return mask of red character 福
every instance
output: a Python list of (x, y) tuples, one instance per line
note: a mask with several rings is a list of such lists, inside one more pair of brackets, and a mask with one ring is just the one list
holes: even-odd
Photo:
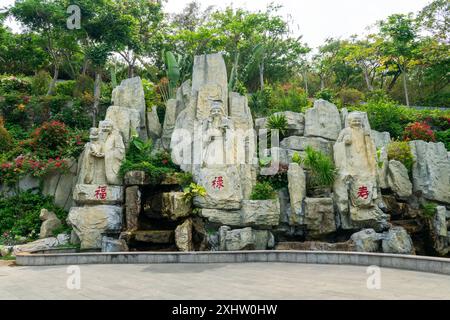
[(106, 192), (107, 187), (105, 186), (100, 186), (96, 189), (95, 194), (96, 199), (105, 200), (107, 196), (107, 190)]
[(369, 196), (369, 192), (367, 187), (365, 186), (361, 186), (360, 188), (359, 186), (358, 194), (357, 194), (359, 198), (367, 199)]
[(212, 187), (215, 189), (219, 189), (219, 190), (223, 188), (224, 187), (223, 178), (222, 176), (218, 176), (220, 177), (215, 177), (213, 181), (212, 182)]

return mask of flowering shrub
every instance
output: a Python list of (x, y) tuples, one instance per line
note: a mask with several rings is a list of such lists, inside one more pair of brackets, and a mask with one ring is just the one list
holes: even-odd
[(396, 160), (404, 164), (410, 173), (411, 172), (414, 161), (410, 146), (407, 141), (394, 141), (389, 144), (388, 147), (387, 151), (389, 160)]
[(54, 120), (56, 121), (46, 122), (40, 127), (35, 130), (32, 134), (33, 141), (37, 148), (57, 149), (66, 144), (69, 136), (69, 132), (64, 123)]
[(0, 182), (7, 184), (12, 184), (16, 182), (21, 178), (29, 174), (34, 177), (41, 177), (52, 172), (66, 172), (68, 169), (68, 165), (67, 161), (59, 158), (55, 159), (51, 158), (45, 161), (41, 161), (36, 159), (30, 158), (23, 156), (18, 156), (14, 161), (10, 161), (4, 162), (0, 164)]
[(0, 152), (3, 152), (8, 151), (12, 144), (12, 138), (10, 134), (7, 130), (3, 125), (3, 120), (0, 116)]
[(428, 142), (433, 141), (435, 141), (435, 135), (432, 129), (431, 130), (431, 126), (424, 122), (415, 122), (410, 124), (405, 128), (405, 129), (403, 137), (405, 141), (418, 140), (423, 140)]
[(0, 77), (0, 92), (7, 93), (9, 93), (13, 91), (26, 92), (30, 92), (31, 88), (31, 84), (28, 80), (21, 78), (20, 78), (13, 76), (4, 76)]

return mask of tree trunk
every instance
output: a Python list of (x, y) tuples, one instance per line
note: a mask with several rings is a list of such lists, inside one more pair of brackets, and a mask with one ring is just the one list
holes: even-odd
[(47, 97), (49, 95), (52, 95), (54, 92), (59, 73), (59, 68), (56, 64), (54, 67), (54, 72), (52, 80), (50, 83), (47, 93)]
[(366, 68), (363, 68), (364, 73), (364, 77), (366, 82), (367, 87), (369, 91), (373, 91), (373, 87), (370, 80), (369, 75)]
[(320, 84), (321, 90), (324, 90), (325, 89), (325, 85), (323, 76), (320, 76)]
[(260, 86), (262, 92), (264, 89), (264, 61), (262, 61), (259, 65), (259, 70)]
[(408, 89), (407, 84), (407, 75), (406, 71), (407, 70), (403, 71), (403, 81), (404, 91), (406, 104), (409, 108), (410, 105)]
[(134, 65), (131, 63), (129, 63), (128, 66), (128, 78), (133, 78), (134, 76)]
[(308, 83), (307, 75), (307, 71), (305, 69), (303, 76), (305, 84), (305, 92), (307, 97), (309, 96)]
[(96, 71), (95, 77), (94, 88), (94, 96), (93, 115), (93, 127), (96, 127), (98, 111), (99, 107), (101, 91), (101, 84), (102, 80), (100, 71)]

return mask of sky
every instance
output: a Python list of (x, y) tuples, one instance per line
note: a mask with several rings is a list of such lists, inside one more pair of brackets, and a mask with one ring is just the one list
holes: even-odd
[[(231, 4), (235, 7), (242, 7), (251, 10), (264, 10), (269, 3), (273, 2), (284, 6), (280, 13), (285, 17), (289, 16), (293, 23), (293, 31), (298, 35), (302, 35), (304, 40), (309, 46), (314, 48), (322, 44), (324, 40), (330, 37), (339, 38), (345, 38), (355, 34), (363, 34), (368, 26), (372, 25), (377, 21), (395, 13), (402, 13), (417, 12), (429, 3), (432, 0), (219, 0), (199, 0), (205, 8), (210, 5), (214, 5), (219, 8), (223, 8)], [(172, 13), (180, 12), (190, 0), (169, 0), (165, 5), (165, 11)], [(0, 7), (13, 4), (15, 0), (0, 0)], [(10, 20), (8, 23), (15, 31), (19, 30), (17, 24)]]

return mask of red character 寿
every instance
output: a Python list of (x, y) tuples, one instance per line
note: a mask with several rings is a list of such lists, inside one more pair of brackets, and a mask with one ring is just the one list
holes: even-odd
[(369, 192), (367, 187), (366, 186), (363, 186), (359, 187), (359, 188), (357, 196), (360, 198), (367, 199), (368, 199), (369, 195)]

